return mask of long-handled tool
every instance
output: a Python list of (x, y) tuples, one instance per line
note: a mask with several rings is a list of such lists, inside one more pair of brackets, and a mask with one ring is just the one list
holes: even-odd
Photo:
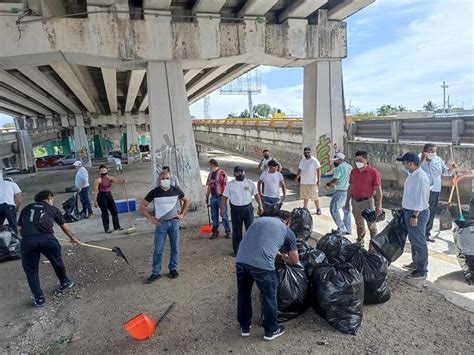
[(127, 210), (128, 219), (129, 223), (129, 227), (127, 231), (127, 234), (132, 234), (136, 232), (136, 228), (132, 226), (131, 216), (129, 203), (127, 187), (127, 186), (126, 182), (124, 185), (126, 198)]
[(209, 205), (207, 205), (208, 223), (207, 225), (203, 225), (199, 230), (200, 234), (205, 235), (211, 234), (212, 232), (212, 226), (210, 218)]
[(447, 230), (451, 230), (452, 228), (452, 217), (450, 209), (450, 206), (452, 201), (454, 190), (456, 186), (453, 182), (451, 189), (447, 205), (440, 213), (439, 220), (439, 230), (442, 231)]
[(457, 180), (455, 183), (455, 187), (457, 195), (458, 207), (459, 211), (459, 215), (458, 219), (461, 221), (465, 221), (464, 214), (463, 216), (462, 210), (460, 197), (458, 185)]
[[(88, 244), (86, 243), (80, 242), (79, 245), (91, 248), (112, 252), (116, 254), (119, 257), (123, 258), (127, 264), (131, 266), (129, 262), (121, 249), (121, 248), (118, 247), (108, 248), (100, 246)], [(60, 238), (56, 238), (60, 241), (67, 242), (71, 242), (68, 240), (62, 239)]]

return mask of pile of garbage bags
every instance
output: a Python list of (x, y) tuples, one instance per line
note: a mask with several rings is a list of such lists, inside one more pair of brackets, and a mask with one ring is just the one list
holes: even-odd
[(300, 261), (300, 265), (292, 266), (277, 263), (278, 284), (278, 321), (286, 321), (294, 318), (306, 310), (309, 305), (330, 324), (339, 331), (348, 334), (355, 334), (361, 324), (363, 315), (363, 305), (387, 302), (391, 296), (386, 279), (387, 275), (388, 261), (384, 256), (375, 251), (369, 252), (357, 244), (352, 244), (347, 238), (335, 232), (325, 235), (317, 244), (316, 249), (303, 240), (298, 239), (297, 244)]
[(295, 234), (298, 239), (307, 240), (311, 237), (313, 222), (311, 214), (309, 210), (305, 208), (295, 208), (291, 213), (291, 221), (290, 228)]
[(0, 226), (0, 262), (3, 262), (11, 260), (19, 259), (21, 258), (20, 241), (17, 237), (16, 233), (7, 226)]
[(470, 285), (474, 285), (474, 220), (466, 221), (455, 220), (456, 227), (454, 231), (454, 236), (455, 250), (457, 257), (459, 263), (461, 267), (467, 283)]

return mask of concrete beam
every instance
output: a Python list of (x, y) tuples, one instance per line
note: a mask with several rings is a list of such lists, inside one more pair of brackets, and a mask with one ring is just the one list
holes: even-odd
[(233, 66), (231, 65), (225, 65), (219, 67), (208, 70), (200, 79), (200, 80), (196, 82), (188, 88), (187, 93), (188, 96), (190, 96), (206, 85), (225, 72)]
[(144, 77), (146, 70), (132, 70), (130, 74), (125, 107), (125, 112), (131, 112), (132, 109), (140, 87)]
[(196, 15), (198, 13), (219, 13), (221, 9), (224, 5), (226, 1), (227, 0), (196, 0), (196, 1), (192, 9), (192, 15)]
[(270, 10), (279, 0), (247, 0), (243, 7), (239, 12), (237, 17), (252, 16), (262, 16)]
[(51, 66), (55, 71), (72, 91), (86, 108), (89, 112), (93, 113), (97, 112), (96, 108), (84, 87), (79, 80), (75, 73), (72, 69), (68, 64), (58, 63), (51, 63)]
[(328, 2), (328, 0), (299, 0), (297, 1), (293, 1), (291, 5), (280, 15), (279, 20), (281, 22), (283, 22), (289, 18), (306, 18)]
[(375, 2), (375, 0), (344, 0), (343, 2), (328, 11), (328, 18), (331, 20), (343, 20), (364, 8), (369, 5)]
[(169, 10), (172, 1), (170, 0), (143, 0), (143, 9), (146, 10)]
[(28, 109), (5, 100), (0, 98), (0, 106), (13, 111), (18, 112), (24, 115), (29, 116), (37, 116), (38, 114), (34, 111)]
[[(70, 65), (71, 68), (88, 94), (94, 104), (96, 108), (97, 112), (105, 113), (106, 111), (101, 102), (99, 92), (96, 83), (91, 74), (89, 70), (88, 66), (76, 65)], [(97, 63), (90, 66), (94, 67), (97, 66)], [(107, 68), (108, 66), (103, 65)]]
[(10, 116), (14, 117), (18, 117), (23, 116), (19, 113), (0, 106), (0, 113), (3, 113)]
[(30, 80), (43, 89), (74, 113), (79, 113), (83, 110), (69, 97), (64, 93), (64, 89), (57, 83), (53, 80), (46, 74), (42, 72), (36, 67), (21, 67), (17, 69)]
[(28, 96), (32, 98), (51, 109), (60, 114), (66, 114), (68, 112), (47, 97), (40, 93), (36, 90), (27, 84), (17, 78), (11, 74), (4, 71), (0, 71), (0, 81), (10, 86)]
[(185, 84), (187, 84), (203, 70), (200, 69), (190, 69), (184, 74), (184, 78)]
[(110, 110), (111, 113), (117, 113), (117, 85), (116, 70), (107, 68), (101, 68), (101, 70), (104, 82), (106, 92)]
[(149, 104), (148, 92), (143, 98), (142, 102), (141, 103), (138, 110), (139, 112), (143, 112), (148, 108)]
[(52, 115), (52, 111), (49, 110), (33, 102), (27, 98), (23, 96), (8, 90), (4, 87), (0, 87), (0, 96), (1, 96), (11, 101), (15, 102), (32, 110), (42, 114), (45, 115)]
[(213, 83), (200, 92), (192, 96), (188, 94), (189, 105), (195, 102), (222, 86), (228, 83), (242, 75), (253, 69), (257, 67), (257, 65), (243, 65), (238, 67), (230, 72), (227, 75), (220, 79), (212, 82)]

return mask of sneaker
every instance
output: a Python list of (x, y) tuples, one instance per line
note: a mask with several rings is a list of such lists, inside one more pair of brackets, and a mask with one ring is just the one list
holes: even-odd
[(123, 227), (119, 227), (119, 228), (114, 229), (114, 231), (122, 231), (123, 229)]
[(434, 242), (436, 241), (434, 239), (429, 236), (425, 238), (427, 239), (426, 240), (429, 242), (435, 243)]
[(405, 277), (409, 279), (415, 279), (413, 280), (420, 279), (426, 279), (428, 275), (420, 273), (418, 270), (416, 270), (405, 276)]
[(217, 234), (213, 234), (210, 238), (210, 239), (214, 239), (218, 238), (218, 235)]
[(322, 215), (322, 212), (320, 208), (318, 208), (316, 212), (316, 215)]
[(281, 324), (275, 331), (269, 334), (265, 334), (263, 338), (264, 340), (269, 341), (273, 340), (284, 334), (285, 331), (283, 326)]
[(41, 297), (35, 298), (34, 303), (36, 307), (43, 307), (45, 302), (45, 297), (43, 296), (39, 296)]
[(114, 231), (111, 230), (106, 230), (105, 233), (110, 234)]
[(64, 283), (59, 286), (59, 292), (62, 292), (68, 289), (71, 289), (75, 284), (72, 280), (68, 280), (68, 281)]
[(150, 284), (155, 281), (161, 278), (161, 275), (151, 274), (147, 280), (147, 283)]
[(175, 270), (171, 270), (169, 274), (169, 276), (171, 279), (175, 279), (179, 277), (179, 273)]
[(244, 337), (249, 337), (251, 335), (250, 332), (251, 325), (248, 327), (241, 327), (241, 336)]
[(231, 233), (230, 232), (226, 232), (225, 237), (226, 239), (230, 239), (231, 237)]
[(413, 271), (417, 269), (415, 264), (412, 262), (408, 264), (402, 266), (403, 269), (409, 270), (413, 270)]

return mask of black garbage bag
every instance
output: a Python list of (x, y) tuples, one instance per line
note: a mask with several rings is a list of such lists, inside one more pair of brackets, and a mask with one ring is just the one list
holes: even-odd
[(381, 254), (391, 263), (397, 260), (403, 253), (408, 234), (403, 214), (404, 214), (403, 209), (392, 210), (393, 219), (386, 227), (371, 240), (371, 245), (377, 252)]
[(369, 252), (359, 245), (354, 243), (344, 247), (343, 252), (345, 260), (357, 269), (362, 275), (364, 279), (364, 304), (372, 304), (383, 303), (389, 300), (391, 296), (387, 281), (387, 276), (388, 262), (381, 254), (374, 252)]
[(17, 237), (16, 233), (7, 226), (0, 226), (0, 262), (3, 262), (11, 260), (20, 259), (21, 257), (20, 241)]
[(302, 208), (295, 208), (291, 213), (291, 218), (290, 229), (295, 233), (296, 237), (304, 240), (308, 240), (311, 236), (313, 223), (312, 217), (308, 209)]
[(328, 263), (326, 256), (322, 251), (313, 248), (313, 249), (307, 251), (299, 255), (299, 259), (305, 270), (307, 275), (310, 279), (317, 268)]
[(474, 220), (467, 221), (463, 221), (455, 220), (457, 226), (454, 231), (454, 237), (455, 249), (458, 261), (463, 271), (466, 281), (470, 285), (474, 285)]
[(72, 223), (78, 221), (84, 217), (80, 212), (79, 209), (79, 195), (76, 191), (70, 198), (63, 202), (62, 206), (65, 212), (63, 215), (64, 221), (67, 223)]
[(333, 265), (327, 264), (316, 269), (313, 275), (313, 281), (314, 287), (311, 289), (310, 300), (314, 309), (327, 321), (335, 328), (343, 333), (354, 334), (361, 324), (363, 312), (364, 290), (364, 281), (362, 275), (350, 263), (345, 263), (339, 264), (337, 263)]
[(278, 283), (277, 299), (278, 307), (278, 321), (282, 322), (290, 320), (294, 318), (305, 311), (308, 306), (307, 298), (308, 286), (308, 280), (303, 266), (299, 265), (291, 266), (284, 264), (277, 267)]
[(342, 250), (345, 245), (351, 244), (351, 242), (345, 237), (339, 234), (335, 231), (332, 232), (325, 235), (319, 240), (317, 244), (317, 248), (325, 254), (327, 258), (330, 263), (339, 262), (343, 262), (344, 258), (342, 254)]

